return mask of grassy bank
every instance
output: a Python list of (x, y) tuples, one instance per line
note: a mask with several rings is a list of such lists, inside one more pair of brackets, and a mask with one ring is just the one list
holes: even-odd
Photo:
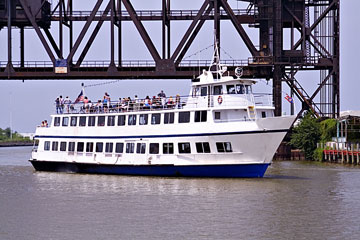
[(0, 147), (19, 146), (29, 146), (33, 145), (33, 140), (31, 140), (27, 137), (24, 137), (19, 134), (16, 132), (12, 133), (10, 129), (11, 128), (1, 129), (0, 127)]

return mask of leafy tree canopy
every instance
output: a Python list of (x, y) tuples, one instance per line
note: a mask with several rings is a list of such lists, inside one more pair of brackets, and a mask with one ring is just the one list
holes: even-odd
[(292, 133), (290, 144), (295, 147), (302, 150), (304, 152), (306, 159), (313, 159), (313, 153), (316, 148), (321, 136), (320, 129), (320, 124), (310, 111), (308, 111), (301, 120), (299, 124), (293, 129), (293, 135)]

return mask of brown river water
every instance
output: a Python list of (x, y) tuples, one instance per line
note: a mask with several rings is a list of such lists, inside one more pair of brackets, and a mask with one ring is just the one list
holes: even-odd
[(360, 168), (348, 166), (305, 162), (276, 162), (271, 165), (262, 179), (232, 179), (139, 177), (35, 172), (28, 161), (32, 147), (14, 147), (12, 148), (0, 148), (0, 239), (164, 239), (360, 239)]

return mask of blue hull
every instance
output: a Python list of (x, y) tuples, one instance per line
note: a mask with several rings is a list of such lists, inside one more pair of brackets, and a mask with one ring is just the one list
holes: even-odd
[(81, 173), (102, 174), (125, 175), (150, 176), (159, 176), (182, 177), (205, 177), (228, 178), (258, 178), (263, 177), (267, 168), (268, 168), (269, 164), (243, 164), (221, 165), (195, 165), (197, 166), (189, 165), (185, 166), (163, 165), (108, 165), (77, 163), (43, 161), (29, 160), (37, 171), (66, 172)]

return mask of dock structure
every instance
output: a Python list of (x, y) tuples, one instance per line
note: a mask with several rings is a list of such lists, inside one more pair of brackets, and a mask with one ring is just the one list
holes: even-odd
[[(303, 105), (297, 116), (310, 109), (319, 117), (338, 117), (340, 110), (340, 67), (340, 0), (241, 0), (237, 1), (217, 0), (200, 0), (201, 8), (193, 10), (188, 10), (185, 2), (181, 5), (186, 9), (173, 9), (172, 0), (157, 0), (159, 10), (149, 10), (137, 9), (131, 0), (95, 0), (92, 9), (75, 9), (73, 4), (75, 0), (50, 1), (46, 0), (0, 0), (0, 30), (7, 28), (7, 54), (4, 50), (0, 56), (0, 80), (63, 79), (190, 79), (199, 74), (199, 70), (209, 65), (204, 59), (187, 59), (187, 53), (201, 29), (208, 25), (203, 23), (210, 21), (219, 46), (222, 41), (220, 31), (229, 31), (228, 28), (222, 28), (220, 24), (226, 21), (234, 27), (233, 31), (239, 36), (230, 47), (233, 55), (239, 54), (240, 45), (247, 46), (248, 58), (244, 60), (232, 60), (225, 63), (232, 74), (236, 67), (241, 66), (244, 78), (264, 78), (272, 81), (275, 115), (280, 116), (282, 112), (283, 90), (282, 81), (287, 84), (291, 97), (297, 97)], [(150, 56), (150, 60), (142, 59), (138, 60), (124, 59), (123, 49), (128, 46), (123, 45), (128, 34), (124, 33), (125, 23), (132, 22)], [(41, 61), (28, 61), (25, 56), (25, 43), (29, 41), (24, 29), (33, 29), (46, 55)], [(110, 48), (107, 59), (88, 60), (88, 53), (93, 46), (93, 41), (103, 41), (106, 34)], [(306, 74), (297, 74), (304, 71), (318, 72), (321, 78), (312, 81), (315, 88), (306, 89), (301, 83), (302, 78), (309, 80)], [(13, 58), (13, 31), (20, 31), (20, 48), (19, 59)], [(146, 26), (150, 22), (160, 23), (160, 40), (151, 37)], [(177, 23), (182, 21), (190, 23), (183, 35), (176, 39), (172, 33), (182, 32)], [(99, 37), (99, 31), (105, 24), (108, 30)], [(252, 37), (249, 33), (249, 29), (258, 31)], [(290, 113), (295, 114), (293, 104)], [(241, 8), (235, 7), (239, 3)], [(66, 51), (65, 44), (69, 46)]]
[(359, 144), (353, 145), (355, 144), (351, 144), (349, 150), (335, 150), (337, 149), (325, 150), (323, 151), (324, 157), (324, 161), (330, 162), (341, 163), (354, 164), (359, 165), (360, 163), (360, 149)]
[(345, 111), (340, 113), (340, 116), (337, 120), (337, 136), (333, 138), (333, 142), (321, 143), (317, 146), (323, 149), (323, 156), (325, 161), (332, 162), (353, 164), (360, 165), (360, 111)]

